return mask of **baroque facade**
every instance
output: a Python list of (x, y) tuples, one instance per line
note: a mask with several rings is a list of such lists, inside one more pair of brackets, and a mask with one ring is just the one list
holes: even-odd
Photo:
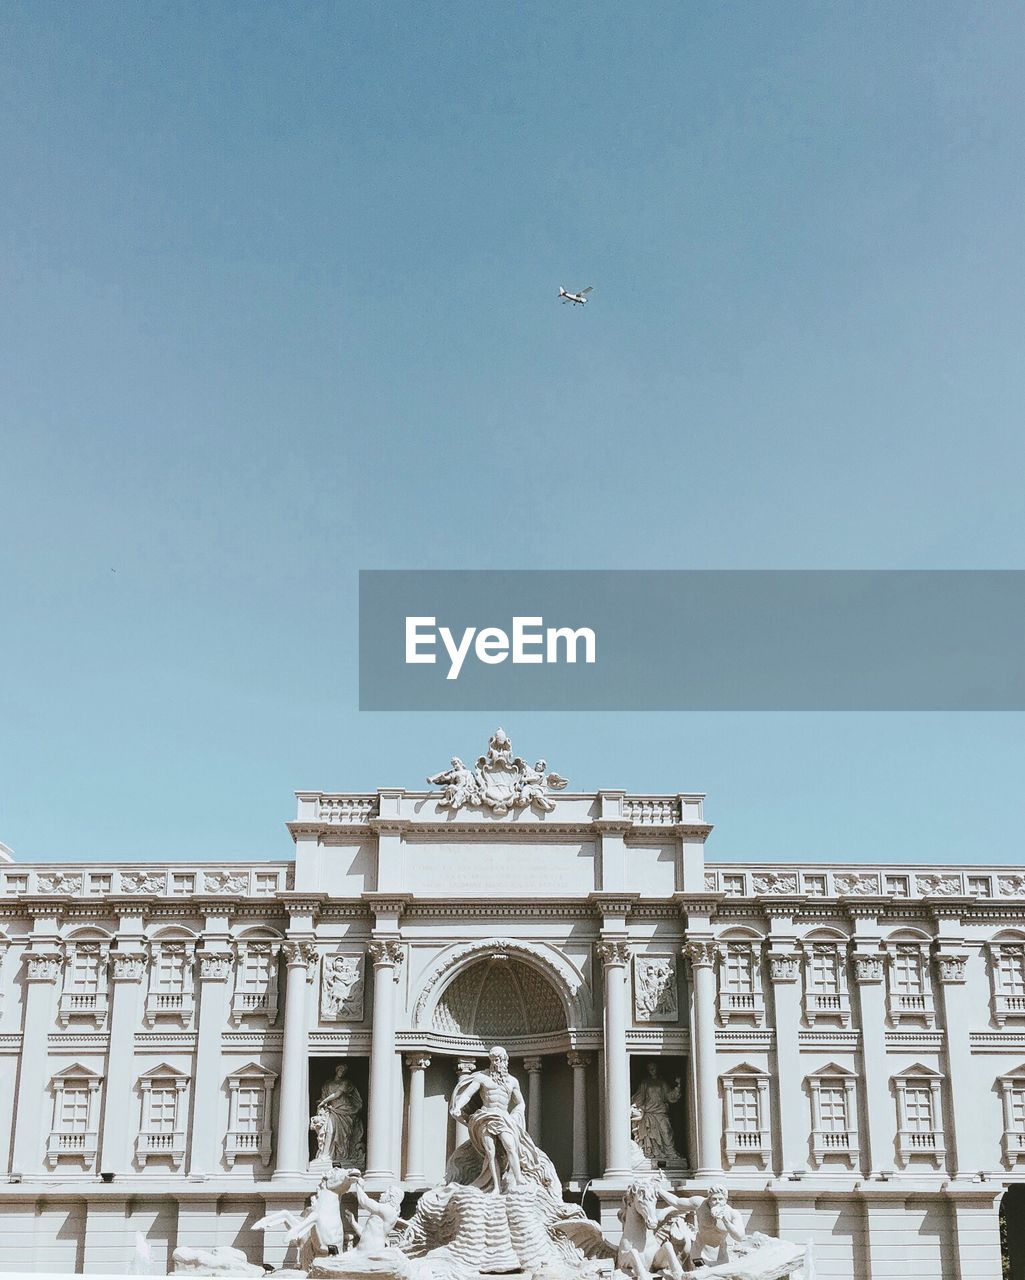
[(124, 1272), (138, 1231), (161, 1263), (178, 1244), (238, 1246), (254, 1261), (286, 1262), (280, 1243), (253, 1230), (253, 1222), (280, 1208), (300, 1209), (323, 1163), (344, 1155), (364, 1166), (370, 1189), (400, 1180), (409, 1194), (442, 1180), (448, 1156), (464, 1137), (445, 1104), (455, 1084), (501, 1042), (526, 1092), (528, 1130), (551, 1156), (565, 1185), (613, 1231), (622, 1191), (638, 1168), (662, 1167), (678, 1187), (723, 1182), (754, 1230), (815, 1244), (819, 1279), (913, 1275), (919, 1280), (999, 1280), (998, 1206), (1007, 1187), (1025, 1179), (1025, 874), (1010, 867), (768, 865), (706, 862), (703, 796), (575, 792), (541, 760), (527, 765), (499, 730), (474, 766), (454, 758), (433, 789), (298, 795), (294, 862), (155, 864), (0, 864), (0, 1271)]

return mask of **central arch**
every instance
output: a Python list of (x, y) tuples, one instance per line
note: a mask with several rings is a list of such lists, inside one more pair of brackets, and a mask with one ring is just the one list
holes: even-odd
[[(564, 1032), (588, 1025), (581, 999), (584, 978), (565, 956), (551, 948), (515, 940), (497, 939), (461, 944), (443, 952), (425, 979), (414, 1008), (412, 1022), (415, 1029), (441, 1030), (438, 1020), (461, 1024), (503, 1003), (510, 1012), (536, 1001), (536, 1007), (529, 1008), (526, 1017), (528, 1027), (532, 1020), (538, 1024), (530, 1029), (539, 1034)], [(454, 1034), (473, 1035), (466, 1028)], [(497, 1011), (487, 1016), (499, 1019)]]
[(567, 1028), (566, 1010), (550, 981), (537, 969), (516, 958), (500, 956), (480, 958), (464, 969), (446, 986), (434, 1008), (431, 1025), (433, 1030), (443, 1034), (475, 1037), (486, 1042), (564, 1032)]

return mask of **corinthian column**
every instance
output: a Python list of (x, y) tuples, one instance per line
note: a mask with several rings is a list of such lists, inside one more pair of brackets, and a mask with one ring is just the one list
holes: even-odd
[(306, 1141), (308, 1121), (308, 1098), (304, 1096), (306, 1075), (307, 1035), (306, 989), (310, 967), (316, 959), (316, 949), (311, 941), (290, 939), (281, 946), (286, 968), (285, 1001), (281, 1073), (275, 1179), (297, 1176), (306, 1172), (308, 1164)]
[[(477, 1070), (477, 1060), (472, 1058), (459, 1058), (456, 1063), (457, 1077), (457, 1087), (465, 1076), (472, 1074)], [(464, 1123), (460, 1120), (454, 1120), (454, 1150), (468, 1140), (468, 1131)]]
[(621, 1176), (630, 1173), (630, 1100), (629, 1067), (626, 1043), (628, 946), (624, 939), (603, 939), (597, 945), (597, 953), (604, 965), (604, 1027), (606, 1131), (606, 1177)]
[(721, 1119), (715, 1040), (715, 985), (714, 966), (719, 950), (713, 938), (693, 938), (682, 949), (690, 963), (692, 980), (694, 1059), (697, 1123), (697, 1178), (721, 1172)]
[(586, 1088), (586, 1068), (588, 1060), (587, 1055), (577, 1052), (569, 1052), (567, 1059), (573, 1071), (573, 1151), (571, 1180), (582, 1182), (587, 1179), (588, 1159)]
[(60, 975), (62, 956), (56, 948), (24, 952), (25, 978), (24, 1009), (22, 1032), (22, 1051), (19, 1063), (15, 1128), (11, 1170), (16, 1173), (33, 1173), (43, 1169), (44, 1133), (49, 1132), (48, 1122), (44, 1127), (43, 1111), (50, 1074), (48, 1062), (48, 1036), (53, 1020), (54, 988)]
[(110, 1034), (106, 1073), (106, 1101), (101, 1139), (100, 1170), (122, 1175), (131, 1171), (131, 1155), (129, 1141), (129, 1111), (120, 1101), (130, 1096), (133, 1085), (134, 1053), (134, 1031), (139, 1018), (139, 993), (146, 966), (146, 954), (140, 950), (111, 951), (110, 959), (113, 988), (110, 1012)]
[(218, 1097), (222, 1082), (221, 1035), (226, 1021), (225, 992), (233, 961), (230, 950), (210, 948), (197, 953), (200, 998), (193, 1087), (193, 1112), (189, 1148), (189, 1173), (211, 1174), (218, 1171), (220, 1163), (219, 1145), (223, 1140), (220, 1136), (217, 1115)]
[(423, 1115), (425, 1088), (425, 1072), (431, 1061), (430, 1057), (422, 1054), (412, 1054), (406, 1056), (406, 1064), (409, 1071), (409, 1093), (407, 1126), (406, 1183), (419, 1186), (425, 1182), (424, 1168)]
[(369, 1086), (367, 1149), (367, 1177), (394, 1180), (395, 1173), (392, 1167), (392, 1123), (395, 1017), (394, 987), (398, 980), (403, 955), (401, 945), (397, 940), (379, 939), (370, 943), (369, 950), (374, 966), (374, 997)]

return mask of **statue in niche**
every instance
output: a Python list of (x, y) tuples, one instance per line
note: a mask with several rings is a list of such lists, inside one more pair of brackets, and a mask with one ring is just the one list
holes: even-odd
[(679, 1101), (681, 1094), (681, 1081), (678, 1076), (671, 1087), (661, 1079), (656, 1061), (647, 1063), (647, 1075), (638, 1086), (630, 1101), (641, 1113), (636, 1126), (636, 1140), (646, 1157), (652, 1162), (678, 1163), (681, 1158), (675, 1146), (675, 1139), (669, 1114), (669, 1106)]
[(366, 1156), (362, 1115), (363, 1099), (355, 1084), (347, 1078), (348, 1064), (344, 1062), (337, 1064), (332, 1078), (323, 1085), (310, 1126), (318, 1142), (317, 1160), (328, 1160), (333, 1166), (362, 1168), (365, 1164)]

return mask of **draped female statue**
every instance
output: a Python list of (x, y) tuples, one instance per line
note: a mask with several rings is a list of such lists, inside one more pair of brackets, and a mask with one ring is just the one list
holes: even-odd
[(317, 1136), (318, 1144), (317, 1159), (329, 1159), (332, 1165), (361, 1168), (365, 1166), (366, 1155), (362, 1114), (363, 1099), (355, 1084), (347, 1078), (348, 1064), (343, 1062), (336, 1066), (333, 1078), (324, 1084), (317, 1102), (315, 1115), (311, 1120), (311, 1127)]

